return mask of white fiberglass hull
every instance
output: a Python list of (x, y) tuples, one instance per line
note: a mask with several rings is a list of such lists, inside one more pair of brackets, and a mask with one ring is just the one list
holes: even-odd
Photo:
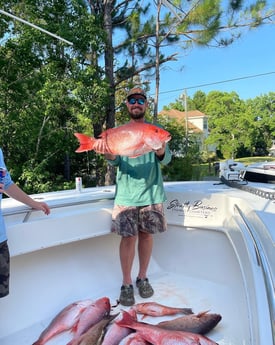
[[(149, 300), (172, 306), (190, 307), (196, 312), (208, 310), (222, 315), (222, 320), (207, 336), (221, 345), (240, 345), (273, 344), (274, 340), (272, 298), (269, 291), (274, 275), (274, 231), (271, 226), (275, 216), (275, 202), (250, 195), (249, 193), (233, 190), (225, 186), (219, 186), (212, 183), (172, 183), (166, 185), (167, 196), (166, 211), (169, 228), (167, 232), (155, 236), (153, 255), (148, 274), (156, 294)], [(32, 212), (29, 218), (22, 223), (26, 213), (23, 207), (8, 199), (4, 207), (8, 229), (9, 243), (11, 254), (11, 270), (10, 295), (0, 300), (0, 345), (30, 345), (36, 340), (41, 332), (61, 309), (73, 301), (89, 298), (94, 299), (107, 296), (114, 306), (119, 295), (121, 276), (118, 253), (119, 237), (109, 232), (114, 191), (113, 187), (88, 189), (79, 194), (71, 191), (38, 195), (53, 206), (51, 215), (46, 217), (38, 212)], [(253, 241), (242, 219), (249, 220), (249, 226), (257, 229), (264, 257), (268, 264), (270, 276), (266, 277)], [(72, 338), (68, 332), (48, 341), (48, 345), (65, 345)], [(161, 319), (147, 318), (146, 322), (158, 323)], [(134, 262), (133, 279), (135, 279), (138, 262)], [(140, 299), (136, 292), (136, 302), (148, 301)], [(118, 306), (114, 311), (128, 308)], [(266, 236), (267, 241), (261, 240)]]

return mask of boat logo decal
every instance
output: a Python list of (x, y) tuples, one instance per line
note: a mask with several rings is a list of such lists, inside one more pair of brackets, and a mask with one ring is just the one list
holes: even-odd
[(213, 205), (207, 204), (202, 200), (196, 200), (192, 201), (188, 200), (182, 202), (177, 199), (173, 199), (172, 201), (168, 202), (167, 210), (176, 211), (185, 215), (186, 216), (205, 218), (211, 217), (218, 209), (218, 207)]

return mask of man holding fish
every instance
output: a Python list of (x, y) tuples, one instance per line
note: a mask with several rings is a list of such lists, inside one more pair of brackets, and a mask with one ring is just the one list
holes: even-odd
[[(153, 234), (159, 232), (165, 231), (167, 227), (163, 207), (163, 203), (166, 199), (161, 171), (161, 164), (167, 165), (171, 159), (171, 153), (167, 144), (171, 138), (170, 134), (160, 127), (146, 123), (145, 118), (145, 113), (148, 106), (147, 96), (142, 88), (135, 87), (128, 92), (126, 104), (130, 118), (130, 122), (126, 126), (134, 129), (128, 131), (127, 135), (134, 136), (134, 139), (129, 139), (128, 143), (130, 144), (131, 140), (136, 140), (135, 147), (132, 155), (115, 154), (111, 152), (105, 153), (108, 162), (117, 168), (116, 188), (115, 203), (112, 216), (112, 231), (120, 235), (121, 239), (119, 251), (123, 280), (120, 295), (120, 304), (127, 306), (135, 304), (134, 291), (131, 274), (135, 253), (135, 245), (138, 240), (139, 271), (137, 275), (136, 283), (139, 293), (142, 298), (148, 298), (152, 296), (154, 291), (147, 277), (147, 271), (152, 253), (153, 241)], [(154, 133), (148, 129), (154, 126)], [(119, 139), (123, 142), (123, 134)], [(142, 147), (147, 148), (142, 152)]]

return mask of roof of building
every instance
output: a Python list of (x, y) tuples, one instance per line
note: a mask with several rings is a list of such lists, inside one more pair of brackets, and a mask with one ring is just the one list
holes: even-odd
[[(161, 115), (167, 115), (167, 116), (181, 120), (181, 119), (185, 118), (186, 114), (186, 112), (184, 111), (180, 111), (175, 109), (172, 109), (168, 110), (163, 110), (158, 114)], [(187, 111), (187, 116), (188, 118), (199, 117), (207, 117), (205, 114), (197, 110), (193, 110), (191, 111)]]
[[(173, 118), (181, 122), (186, 120), (186, 114), (187, 116), (187, 118), (190, 119), (197, 117), (205, 117), (207, 116), (203, 113), (197, 110), (187, 111), (187, 114), (186, 113), (185, 111), (180, 111), (175, 109), (172, 109), (168, 110), (163, 110), (158, 114), (161, 116), (167, 116), (171, 118)], [(188, 119), (188, 131), (191, 133), (202, 133), (202, 130), (196, 126), (191, 122)]]

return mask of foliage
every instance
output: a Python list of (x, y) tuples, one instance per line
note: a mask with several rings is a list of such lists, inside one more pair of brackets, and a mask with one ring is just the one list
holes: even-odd
[(173, 157), (173, 158), (172, 162), (167, 166), (163, 167), (163, 175), (165, 180), (168, 181), (185, 181), (192, 180), (193, 172), (192, 158), (189, 156), (183, 157), (185, 158)]

